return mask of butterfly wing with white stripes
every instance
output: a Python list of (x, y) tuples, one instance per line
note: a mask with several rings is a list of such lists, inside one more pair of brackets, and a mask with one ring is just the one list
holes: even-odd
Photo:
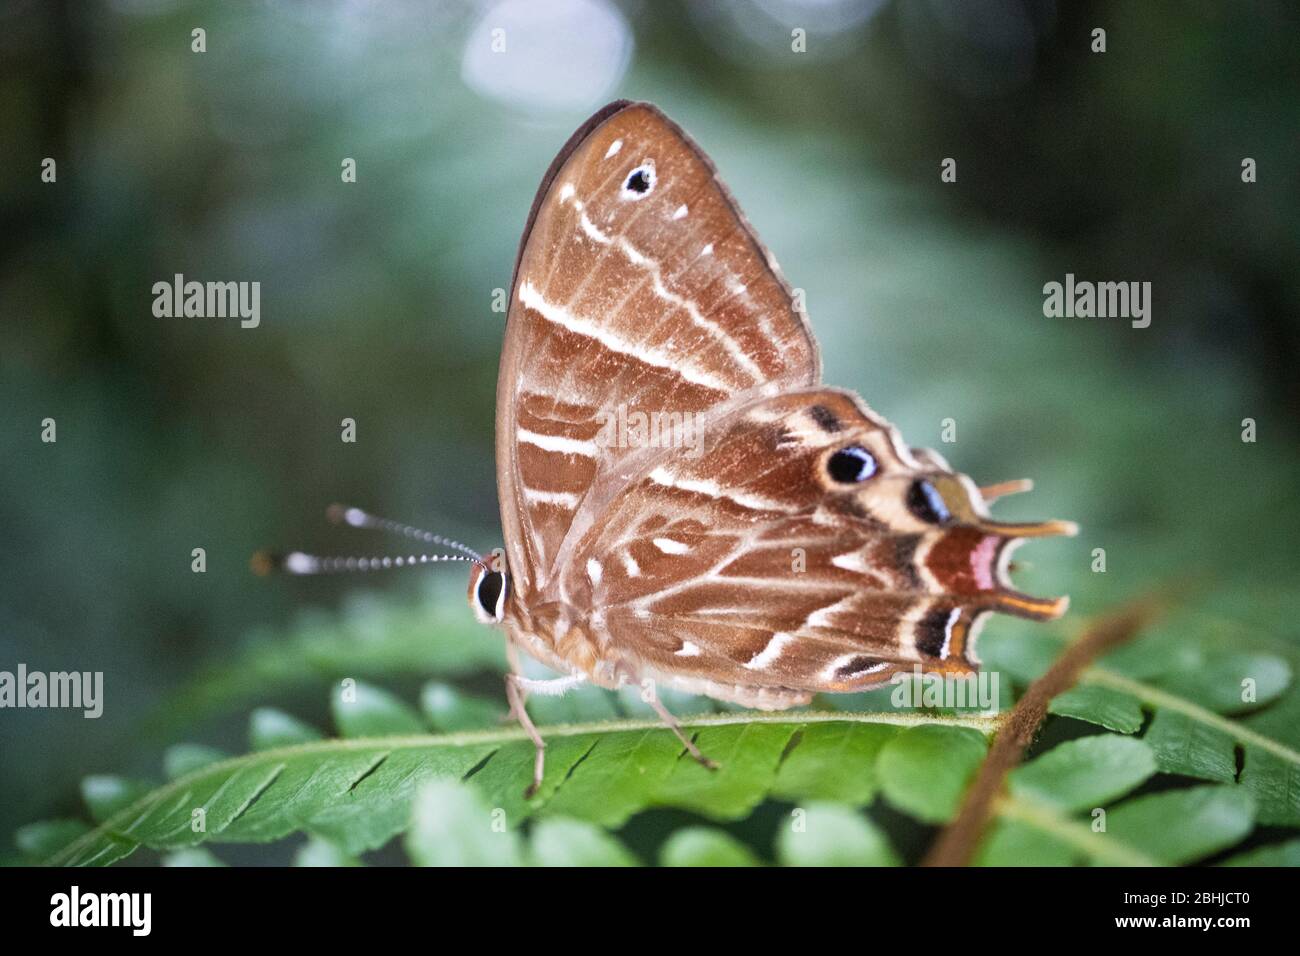
[(498, 480), (512, 592), (503, 614), (512, 637), (542, 660), (587, 674), (599, 684), (652, 676), (700, 693), (757, 706), (788, 707), (819, 691), (849, 691), (875, 685), (916, 664), (954, 674), (974, 669), (974, 628), (992, 609), (1043, 619), (1060, 615), (1066, 602), (1034, 600), (1012, 590), (1006, 579), (1006, 558), (1020, 537), (1071, 532), (1066, 522), (1008, 526), (991, 521), (979, 489), (932, 452), (908, 449), (893, 428), (848, 392), (821, 387), (817, 346), (770, 254), (761, 246), (702, 152), (654, 107), (617, 102), (599, 113), (574, 135), (546, 175), (529, 219), (516, 268), (497, 397)]
[(513, 588), (520, 599), (558, 598), (554, 576), (569, 543), (594, 522), (646, 456), (646, 442), (620, 441), (618, 423), (653, 415), (661, 422), (818, 381), (819, 355), (805, 319), (794, 307), (787, 285), (730, 198), (706, 156), (653, 105), (619, 102), (604, 108), (575, 133), (544, 178), (525, 230), (515, 273), (497, 393), (498, 485)]
[(896, 430), (847, 391), (813, 387), (757, 401), (716, 422), (715, 433), (703, 436), (699, 454), (677, 452), (629, 483), (579, 545), (565, 572), (565, 592), (591, 610), (588, 626), (616, 671), (661, 679), (680, 687), (755, 706), (788, 706), (792, 698), (818, 691), (843, 692), (879, 685), (899, 670), (965, 674), (977, 668), (972, 632), (989, 610), (1046, 620), (1062, 614), (1066, 600), (1038, 600), (1012, 591), (1006, 576), (1006, 559), (1021, 537), (1070, 532), (1066, 523), (1015, 525), (992, 521), (976, 486), (929, 451), (907, 449)]

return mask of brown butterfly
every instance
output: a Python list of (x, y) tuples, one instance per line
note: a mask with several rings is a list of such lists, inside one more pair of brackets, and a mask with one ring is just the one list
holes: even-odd
[[(1037, 600), (1010, 589), (1007, 559), (1021, 538), (1075, 533), (1069, 522), (1014, 524), (991, 521), (986, 502), (1030, 485), (1016, 481), (982, 490), (932, 451), (907, 447), (897, 430), (850, 392), (821, 385), (817, 342), (771, 255), (759, 242), (704, 153), (654, 105), (618, 101), (597, 112), (570, 139), (547, 171), (529, 214), (515, 266), (497, 393), (496, 469), (506, 549), (485, 560), (460, 544), (350, 510), (338, 514), (353, 525), (391, 528), (455, 549), (460, 555), (414, 556), (389, 567), (432, 560), (474, 560), (468, 597), (478, 619), (505, 629), (515, 670), (506, 680), (511, 710), (538, 748), (533, 788), (542, 780), (544, 743), (524, 708), (527, 693), (559, 694), (582, 683), (671, 687), (755, 708), (782, 709), (807, 704), (817, 692), (855, 692), (887, 683), (896, 672), (974, 673), (976, 628), (989, 610), (1047, 621), (1063, 614), (1067, 599)], [(555, 680), (533, 680), (520, 673), (515, 648), (559, 672)], [(646, 696), (693, 757), (708, 763), (652, 692)], [(343, 568), (299, 553), (279, 563), (300, 573)]]

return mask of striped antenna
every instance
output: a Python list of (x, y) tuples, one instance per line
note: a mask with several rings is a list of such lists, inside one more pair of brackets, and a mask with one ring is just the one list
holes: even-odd
[(446, 562), (483, 562), (482, 556), (464, 544), (405, 524), (372, 515), (358, 508), (334, 504), (327, 511), (327, 517), (333, 522), (363, 529), (383, 531), (404, 537), (453, 549), (458, 554), (435, 554), (419, 553), (406, 555), (365, 557), (345, 556), (320, 556), (297, 551), (282, 553), (260, 551), (252, 556), (251, 569), (260, 576), (278, 572), (297, 576), (376, 571)]
[(453, 549), (475, 561), (483, 561), (482, 556), (467, 546), (457, 541), (388, 519), (372, 515), (359, 508), (335, 504), (327, 508), (327, 516), (332, 522), (358, 528), (382, 531)]
[(319, 556), (297, 551), (282, 554), (260, 551), (253, 555), (251, 565), (254, 572), (260, 575), (267, 575), (276, 572), (299, 576), (386, 570), (443, 562), (470, 562), (475, 560), (465, 555), (415, 554), (404, 556), (353, 557)]

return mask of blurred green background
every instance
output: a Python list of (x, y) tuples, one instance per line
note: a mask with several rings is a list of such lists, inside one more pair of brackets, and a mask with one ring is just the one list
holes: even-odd
[[(457, 666), (469, 687), (496, 694), (500, 637), (485, 630), (473, 638), (460, 566), (367, 579), (263, 580), (249, 574), (249, 554), (268, 544), (342, 553), (380, 553), (384, 543), (324, 524), (325, 505), (340, 500), (450, 534), (484, 551), (499, 543), (493, 458), (494, 383), (504, 317), (491, 309), (494, 290), (508, 285), (520, 229), (540, 176), (573, 127), (616, 96), (653, 100), (700, 141), (808, 304), (831, 383), (854, 387), (916, 445), (933, 446), (980, 483), (1033, 476), (1037, 492), (999, 505), (1000, 515), (1079, 520), (1081, 537), (1027, 546), (1016, 581), (1034, 594), (1070, 593), (1082, 614), (1178, 579), (1223, 596), (1235, 624), (1294, 650), (1300, 544), (1298, 444), (1300, 12), (1287, 0), (1226, 5), (946, 0), (671, 3), (194, 2), (26, 0), (0, 12), (3, 251), (0, 669), (104, 670), (106, 705), (99, 721), (60, 710), (0, 712), (0, 833), (37, 817), (76, 813), (78, 778), (97, 771), (155, 774), (162, 745), (185, 736), (238, 750), (249, 705), (274, 702), (312, 719), (326, 711), (325, 687), (340, 674), (373, 675), (400, 689)], [(1082, 279), (1152, 282), (1153, 323), (1141, 331), (1118, 319), (1044, 318), (1042, 286), (1070, 272)], [(236, 319), (155, 319), (151, 286), (178, 273), (192, 279), (261, 281), (261, 327), (241, 330)], [(57, 159), (57, 183), (40, 182), (42, 158)], [(342, 418), (357, 420), (358, 442), (340, 442)], [(957, 183), (939, 181), (944, 157), (957, 159)], [(1257, 160), (1258, 183), (1241, 182), (1242, 158)], [(207, 573), (190, 572), (194, 547), (207, 549)], [(57, 420), (57, 444), (40, 442), (45, 417)], [(1090, 52), (1094, 27), (1107, 30), (1107, 52)], [(1096, 547), (1107, 549), (1107, 573), (1089, 570)], [(1242, 443), (1242, 419), (1257, 421), (1258, 442)], [(357, 182), (341, 182), (343, 158), (356, 159)], [(957, 442), (940, 443), (945, 418), (956, 420)], [(206, 30), (206, 53), (191, 51), (193, 28)], [(791, 51), (793, 29), (806, 30), (806, 53)]]

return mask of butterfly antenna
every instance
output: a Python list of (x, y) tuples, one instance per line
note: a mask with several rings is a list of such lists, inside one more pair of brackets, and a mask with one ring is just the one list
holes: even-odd
[(414, 554), (403, 556), (352, 557), (319, 556), (297, 551), (280, 554), (264, 551), (260, 551), (253, 555), (251, 566), (254, 572), (263, 576), (275, 573), (283, 573), (298, 576), (377, 571), (443, 562), (470, 562), (476, 559), (460, 554)]
[(473, 560), (482, 562), (482, 556), (467, 546), (455, 540), (388, 519), (372, 515), (359, 508), (335, 504), (327, 508), (327, 516), (332, 522), (358, 528), (388, 532), (423, 542), (451, 548)]

